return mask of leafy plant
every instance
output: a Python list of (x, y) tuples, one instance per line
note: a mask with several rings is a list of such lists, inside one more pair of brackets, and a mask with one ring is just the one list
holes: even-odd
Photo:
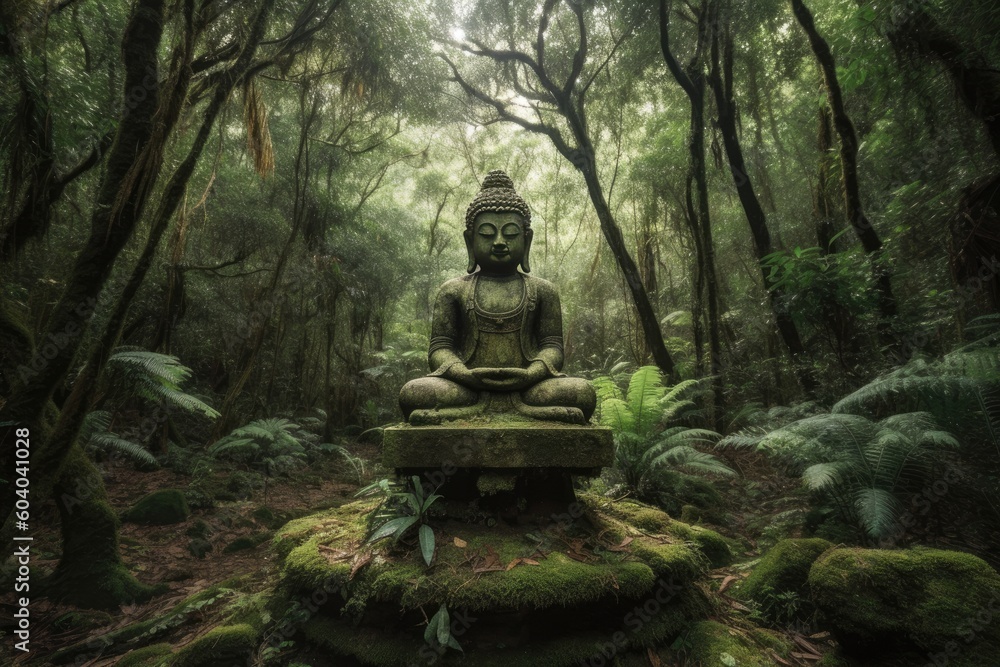
[(183, 411), (202, 414), (212, 419), (217, 418), (220, 414), (210, 406), (194, 396), (183, 391), (180, 386), (190, 377), (191, 369), (181, 364), (179, 359), (175, 357), (132, 347), (119, 347), (109, 358), (104, 372), (106, 383), (116, 388), (125, 388), (125, 391), (155, 403), (164, 402)]
[(112, 416), (110, 412), (103, 410), (96, 410), (88, 413), (84, 418), (79, 437), (79, 441), (90, 455), (99, 454), (125, 457), (143, 466), (158, 466), (157, 460), (143, 445), (123, 437), (110, 431)]
[(464, 652), (462, 648), (451, 632), (450, 616), (445, 604), (442, 604), (439, 609), (429, 621), (424, 633), (424, 639), (428, 644), (437, 649), (452, 648), (461, 652)]
[(373, 544), (383, 539), (393, 538), (394, 544), (416, 527), (421, 553), (427, 565), (431, 565), (435, 550), (435, 537), (432, 528), (426, 523), (429, 509), (441, 496), (435, 493), (426, 494), (418, 476), (412, 476), (409, 485), (401, 488), (386, 479), (380, 480), (360, 490), (357, 496), (384, 495), (384, 501), (370, 514), (369, 533), (365, 543)]
[[(888, 538), (897, 529), (903, 494), (921, 486), (945, 460), (945, 455), (957, 449), (960, 445), (953, 435), (939, 429), (932, 415), (925, 412), (896, 414), (877, 423), (859, 415), (841, 414), (823, 414), (800, 420), (771, 432), (759, 439), (756, 448), (768, 452), (799, 470), (804, 484), (810, 489), (829, 499), (843, 520), (859, 527), (874, 539)], [(723, 444), (746, 444), (728, 438)]]
[(603, 376), (592, 381), (598, 398), (600, 423), (611, 428), (615, 438), (615, 469), (619, 472), (626, 487), (639, 495), (648, 494), (658, 482), (663, 482), (667, 466), (691, 472), (722, 474), (733, 474), (732, 470), (719, 461), (716, 457), (695, 448), (694, 444), (714, 444), (720, 436), (713, 431), (680, 425), (665, 426), (696, 410), (698, 406), (685, 395), (698, 386), (698, 381), (688, 380), (669, 388), (663, 385), (659, 369), (654, 366), (645, 366), (637, 370), (629, 379), (627, 391), (623, 393), (611, 377)]

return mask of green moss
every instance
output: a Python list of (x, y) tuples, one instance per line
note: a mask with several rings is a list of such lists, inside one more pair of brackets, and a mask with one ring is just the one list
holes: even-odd
[[(739, 667), (772, 667), (776, 662), (768, 656), (766, 649), (773, 649), (775, 644), (773, 637), (762, 645), (756, 643), (754, 636), (748, 633), (731, 629), (715, 621), (702, 621), (692, 625), (686, 637), (689, 648), (686, 663), (708, 667), (724, 667), (727, 663), (726, 655), (731, 657)], [(786, 656), (792, 647), (782, 642), (777, 654)]]
[(714, 568), (726, 566), (732, 562), (732, 552), (729, 545), (729, 541), (717, 532), (697, 526), (692, 526), (673, 520), (667, 529), (670, 534), (695, 543)]
[(260, 534), (239, 537), (234, 540), (223, 549), (223, 553), (231, 553), (254, 548), (271, 538), (271, 533), (258, 533)]
[(505, 475), (489, 473), (483, 473), (478, 478), (476, 484), (480, 493), (485, 496), (494, 495), (501, 492), (508, 492), (514, 490), (517, 480), (516, 475)]
[(849, 654), (864, 654), (883, 651), (912, 650), (924, 655), (946, 651), (949, 646), (957, 647), (959, 655), (948, 664), (991, 664), (974, 662), (976, 656), (995, 656), (1000, 650), (1000, 575), (981, 559), (966, 553), (918, 548), (905, 550), (834, 549), (827, 552), (813, 564), (808, 579), (813, 598), (829, 627)]
[(53, 627), (57, 632), (78, 631), (83, 631), (92, 629), (111, 624), (113, 620), (112, 616), (106, 612), (90, 610), (73, 610), (65, 613), (56, 618), (53, 622)]
[(203, 519), (197, 519), (185, 532), (186, 535), (193, 538), (205, 538), (210, 535), (212, 531), (208, 524)]
[(807, 581), (811, 565), (819, 556), (834, 545), (817, 537), (808, 539), (786, 539), (779, 542), (763, 556), (748, 578), (735, 591), (741, 599), (753, 600), (765, 606), (774, 595), (789, 592), (794, 592), (808, 598)]
[(170, 644), (163, 643), (148, 646), (132, 651), (124, 656), (116, 663), (116, 667), (155, 667), (165, 663), (167, 657), (172, 653)]
[(632, 550), (635, 555), (650, 566), (656, 576), (669, 581), (690, 582), (703, 573), (705, 569), (705, 562), (698, 552), (691, 549), (687, 544), (659, 544), (637, 541), (632, 543)]
[(655, 646), (675, 637), (691, 620), (707, 613), (705, 601), (696, 590), (689, 588), (680, 593), (672, 602), (642, 620), (632, 611), (623, 626), (610, 628), (605, 632), (580, 632), (557, 637), (546, 636), (546, 626), (540, 623), (524, 630), (529, 635), (540, 635), (517, 647), (497, 645), (486, 638), (486, 645), (478, 649), (477, 632), (481, 630), (480, 621), (470, 627), (468, 633), (457, 637), (465, 652), (449, 651), (440, 656), (422, 640), (423, 627), (416, 628), (408, 635), (390, 634), (381, 629), (356, 628), (344, 620), (318, 615), (303, 625), (302, 632), (307, 641), (327, 649), (338, 655), (352, 655), (365, 664), (381, 667), (393, 667), (416, 664), (471, 665), (478, 667), (567, 667), (583, 664), (612, 664), (604, 656), (608, 654), (619, 655), (628, 650)]
[(217, 627), (180, 650), (170, 661), (171, 667), (215, 667), (219, 665), (240, 663), (256, 646), (260, 637), (258, 630), (248, 624), (237, 624)]
[(185, 599), (163, 614), (146, 620), (119, 628), (94, 639), (90, 639), (71, 645), (56, 652), (49, 658), (51, 662), (58, 664), (70, 660), (81, 654), (93, 652), (99, 646), (104, 655), (115, 655), (128, 650), (133, 643), (145, 643), (162, 636), (186, 622), (190, 616), (227, 597), (231, 592), (230, 586), (238, 580), (234, 578), (203, 590)]
[(130, 509), (123, 514), (123, 520), (144, 525), (165, 525), (183, 522), (191, 515), (183, 492), (176, 489), (163, 489), (151, 493), (143, 497)]
[(695, 543), (707, 558), (713, 567), (722, 567), (732, 562), (732, 553), (728, 540), (717, 532), (697, 526), (692, 526), (672, 519), (666, 512), (637, 501), (629, 500), (615, 502), (589, 494), (580, 494), (579, 500), (593, 512), (607, 514), (614, 518), (648, 533), (671, 535)]

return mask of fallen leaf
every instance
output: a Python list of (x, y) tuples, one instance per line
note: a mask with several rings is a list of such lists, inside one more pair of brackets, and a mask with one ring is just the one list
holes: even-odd
[(752, 612), (749, 608), (733, 599), (726, 597), (724, 597), (727, 603), (733, 608), (737, 610), (747, 612)]
[(792, 652), (791, 655), (796, 658), (808, 660), (813, 661), (818, 661), (822, 659), (822, 657), (818, 655), (795, 652)]
[(620, 544), (616, 546), (609, 547), (608, 551), (617, 552), (628, 551), (627, 547), (635, 538), (628, 536), (624, 538)]
[(454, 545), (455, 546), (459, 548), (466, 548), (467, 546), (467, 542), (458, 537), (454, 537), (453, 541)]
[(735, 581), (738, 579), (737, 577), (730, 575), (723, 579), (718, 592), (721, 594)]
[(523, 564), (533, 566), (539, 566), (540, 564), (538, 561), (530, 558), (526, 558), (522, 559)]
[(815, 634), (809, 635), (809, 639), (815, 639), (820, 640), (827, 639), (831, 637), (831, 633), (826, 631), (822, 631)]
[(654, 667), (661, 667), (661, 661), (657, 653), (651, 648), (647, 648), (647, 656), (651, 666)]
[(793, 664), (779, 656), (775, 651), (769, 649), (769, 654), (770, 658), (779, 664), (784, 665), (787, 667), (794, 667)]
[(356, 555), (354, 559), (349, 577), (349, 580), (353, 578), (357, 572), (372, 560), (372, 554), (369, 550), (362, 555)]
[(522, 558), (515, 558), (506, 566), (505, 571), (508, 571), (512, 569), (522, 562)]
[(793, 641), (806, 651), (807, 651), (817, 656), (821, 657), (819, 650), (812, 644), (799, 635), (793, 635), (792, 637)]

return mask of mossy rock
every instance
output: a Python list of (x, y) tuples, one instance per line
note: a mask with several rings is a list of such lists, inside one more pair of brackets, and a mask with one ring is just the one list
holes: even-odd
[(125, 655), (116, 663), (116, 667), (156, 667), (167, 662), (166, 658), (173, 653), (170, 644), (160, 643), (133, 650)]
[(242, 664), (260, 641), (260, 632), (249, 624), (236, 624), (216, 627), (206, 634), (187, 645), (175, 654), (169, 663), (173, 667), (214, 667), (227, 664)]
[(740, 598), (754, 601), (762, 605), (767, 605), (773, 596), (789, 592), (797, 593), (804, 597), (808, 597), (807, 581), (811, 565), (824, 552), (833, 547), (831, 543), (819, 538), (786, 539), (779, 542), (763, 556), (751, 573), (735, 591)]
[(183, 492), (176, 489), (163, 489), (151, 493), (143, 497), (131, 508), (124, 513), (122, 517), (124, 521), (146, 525), (166, 525), (179, 523), (185, 521), (191, 514)]
[(922, 663), (933, 662), (927, 656), (942, 655), (949, 665), (980, 666), (992, 665), (1000, 649), (1000, 575), (983, 560), (966, 553), (920, 548), (904, 550), (844, 549), (829, 550), (813, 564), (808, 579), (814, 601), (824, 616), (826, 625), (835, 635), (848, 655), (896, 654), (908, 651), (919, 657)]
[[(580, 630), (555, 637), (551, 625), (544, 616), (534, 617), (523, 624), (531, 628), (536, 637), (525, 637), (523, 632), (514, 636), (498, 631), (488, 618), (477, 616), (467, 625), (452, 623), (453, 635), (463, 647), (464, 653), (451, 650), (443, 652), (422, 641), (422, 629), (408, 636), (390, 635), (381, 629), (357, 628), (345, 620), (319, 614), (307, 621), (301, 631), (309, 643), (325, 648), (336, 654), (353, 656), (363, 664), (381, 667), (402, 667), (416, 664), (457, 665), (474, 665), (478, 667), (568, 667), (580, 665), (610, 665), (609, 654), (614, 658), (630, 650), (652, 648), (670, 640), (684, 630), (690, 620), (707, 614), (707, 604), (694, 588), (688, 588), (673, 598), (669, 604), (647, 613), (637, 606), (616, 617), (616, 621), (600, 632)], [(460, 613), (452, 618), (464, 619)]]
[(191, 526), (186, 529), (185, 534), (190, 537), (195, 538), (207, 538), (213, 532), (210, 526), (202, 519), (197, 519)]
[(194, 556), (199, 559), (205, 558), (207, 554), (213, 550), (213, 546), (210, 541), (200, 538), (196, 538), (189, 541), (188, 548), (189, 552)]
[(269, 540), (273, 534), (266, 532), (248, 536), (242, 536), (235, 539), (231, 542), (223, 549), (223, 553), (232, 553), (245, 550), (252, 549)]
[[(733, 629), (715, 621), (707, 620), (693, 624), (684, 636), (687, 647), (685, 664), (698, 665), (702, 667), (723, 667), (735, 665), (739, 667), (771, 667), (777, 663), (770, 655), (771, 651), (784, 659), (788, 657), (793, 647), (775, 634), (758, 631), (750, 632)], [(673, 660), (668, 651), (662, 651), (662, 656), (667, 660)]]
[[(467, 636), (472, 648), (465, 664), (488, 665), (571, 665), (598, 655), (600, 642), (616, 642), (615, 633), (620, 631), (621, 650), (652, 645), (673, 637), (692, 621), (707, 617), (709, 604), (694, 581), (706, 571), (707, 559), (693, 540), (666, 532), (647, 533), (598, 509), (581, 510), (575, 522), (553, 529), (554, 524), (488, 526), (443, 519), (433, 523), (437, 544), (433, 566), (426, 567), (412, 538), (405, 538), (395, 547), (382, 541), (362, 567), (355, 569), (366, 534), (366, 514), (375, 506), (367, 500), (292, 521), (276, 533), (273, 543), (282, 560), (282, 588), (294, 598), (309, 592), (320, 611), (303, 628), (308, 641), (371, 665), (403, 665), (423, 661), (431, 647), (423, 643), (421, 626), (426, 623), (426, 612), (445, 604), (454, 616), (469, 615), (478, 619)], [(623, 620), (647, 613), (655, 617), (631, 627)], [(475, 571), (485, 558), (495, 564), (489, 571)], [(461, 654), (443, 656), (439, 664), (449, 664)], [(575, 551), (574, 543), (583, 544), (583, 552)]]

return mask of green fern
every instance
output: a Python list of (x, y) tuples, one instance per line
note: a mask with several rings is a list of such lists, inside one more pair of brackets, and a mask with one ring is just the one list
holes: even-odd
[(898, 527), (903, 495), (925, 484), (933, 477), (936, 468), (944, 464), (947, 455), (959, 448), (959, 441), (950, 433), (939, 429), (932, 414), (925, 412), (895, 414), (877, 423), (859, 415), (837, 413), (820, 415), (800, 420), (772, 432), (761, 438), (757, 447), (778, 457), (799, 470), (804, 486), (827, 497), (844, 520), (857, 525), (874, 539), (888, 538)]
[(733, 474), (731, 470), (712, 455), (696, 449), (692, 444), (713, 445), (720, 437), (716, 432), (676, 425), (665, 427), (697, 408), (687, 395), (699, 385), (698, 381), (689, 380), (669, 388), (663, 385), (659, 369), (654, 366), (646, 366), (637, 370), (630, 378), (627, 391), (623, 394), (614, 381), (606, 376), (593, 381), (599, 400), (599, 422), (612, 429), (615, 439), (615, 468), (628, 490), (641, 496), (650, 495), (657, 486), (667, 483), (669, 470), (676, 469), (694, 473)]
[(82, 424), (79, 439), (85, 450), (92, 455), (99, 454), (113, 457), (118, 456), (126, 458), (140, 465), (154, 467), (158, 465), (156, 458), (141, 444), (127, 439), (109, 431), (113, 416), (110, 412), (102, 410), (95, 410), (86, 415)]
[(183, 391), (181, 386), (191, 374), (191, 369), (185, 366), (175, 357), (131, 347), (120, 347), (109, 357), (105, 371), (113, 387), (129, 387), (131, 392), (153, 402), (163, 402), (187, 412), (202, 414), (213, 419), (218, 417), (219, 413), (201, 400)]

